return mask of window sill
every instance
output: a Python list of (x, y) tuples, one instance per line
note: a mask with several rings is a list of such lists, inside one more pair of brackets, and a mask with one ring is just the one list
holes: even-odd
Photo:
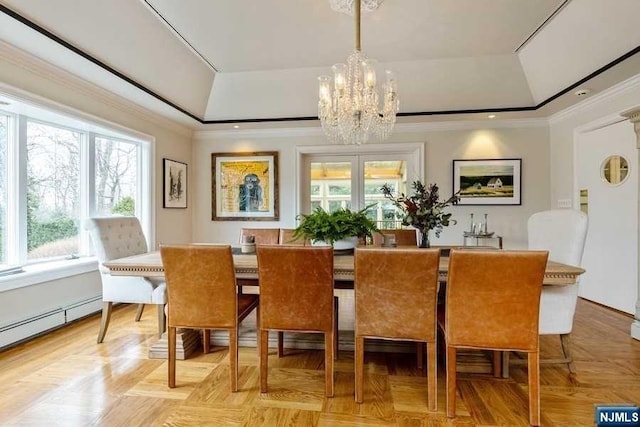
[(23, 272), (0, 277), (0, 292), (3, 292), (38, 284), (67, 277), (98, 270), (98, 261), (93, 257), (71, 260), (65, 260), (47, 263), (23, 266)]

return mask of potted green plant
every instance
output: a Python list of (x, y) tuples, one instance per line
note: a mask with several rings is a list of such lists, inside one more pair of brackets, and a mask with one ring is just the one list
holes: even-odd
[(354, 212), (347, 209), (339, 209), (332, 212), (327, 212), (321, 207), (316, 208), (312, 213), (299, 215), (300, 225), (294, 230), (293, 239), (305, 238), (310, 240), (313, 245), (331, 245), (336, 249), (350, 249), (356, 246), (360, 238), (371, 238), (373, 233), (379, 231), (374, 221), (366, 215), (367, 210), (372, 206), (368, 206), (361, 210)]

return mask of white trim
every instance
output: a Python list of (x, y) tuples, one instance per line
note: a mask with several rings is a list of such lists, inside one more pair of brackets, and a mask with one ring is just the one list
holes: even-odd
[[(154, 112), (109, 91), (97, 85), (80, 78), (71, 73), (41, 59), (0, 39), (0, 58), (16, 66), (52, 81), (71, 90), (88, 96), (103, 104), (159, 126), (186, 137), (191, 137), (192, 129), (163, 115)], [(127, 129), (115, 123), (104, 120), (92, 115), (41, 97), (10, 85), (0, 82), (0, 91), (8, 91), (11, 95), (19, 98), (24, 97), (48, 107), (83, 117), (87, 120), (96, 121), (103, 127), (119, 129)], [(135, 138), (142, 138), (139, 133)], [(180, 112), (180, 117), (185, 116)]]
[[(535, 119), (515, 119), (493, 120), (477, 120), (471, 121), (467, 120), (413, 123), (397, 123), (394, 127), (394, 134), (442, 131), (484, 129), (513, 128), (538, 127), (547, 127), (549, 123), (545, 117)], [(235, 139), (256, 138), (323, 136), (323, 132), (319, 124), (314, 126), (279, 128), (260, 128), (231, 130), (227, 129), (221, 130), (213, 130), (193, 131), (193, 140), (208, 140), (216, 138)], [(379, 145), (379, 143), (362, 144), (361, 147)], [(337, 147), (344, 144), (336, 144)]]
[(96, 259), (92, 257), (88, 257), (74, 260), (66, 260), (55, 262), (35, 264), (23, 267), (24, 272), (14, 274), (0, 277), (0, 292), (4, 292), (24, 287), (60, 279), (76, 275), (97, 271), (98, 263)]
[(640, 74), (638, 74), (599, 93), (576, 104), (548, 117), (549, 124), (555, 124), (571, 117), (579, 114), (588, 109), (592, 108), (598, 104), (602, 103), (631, 91), (636, 90), (640, 87)]

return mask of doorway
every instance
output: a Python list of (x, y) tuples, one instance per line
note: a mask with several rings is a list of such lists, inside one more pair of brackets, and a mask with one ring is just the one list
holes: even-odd
[(576, 174), (581, 208), (588, 213), (589, 225), (583, 259), (583, 266), (587, 272), (580, 279), (580, 296), (627, 313), (634, 314), (637, 294), (638, 259), (637, 255), (638, 223), (638, 165), (633, 126), (629, 121), (624, 120), (577, 134), (575, 149), (576, 155)]

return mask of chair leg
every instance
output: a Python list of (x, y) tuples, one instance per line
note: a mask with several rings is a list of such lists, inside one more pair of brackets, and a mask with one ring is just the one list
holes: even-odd
[(265, 394), (267, 391), (267, 386), (268, 364), (268, 342), (269, 330), (259, 330), (260, 339), (259, 352), (260, 352), (259, 359), (260, 371), (259, 369), (260, 392)]
[(446, 406), (447, 416), (451, 418), (455, 417), (456, 395), (456, 348), (447, 345), (446, 350), (446, 385), (447, 393)]
[(326, 392), (325, 393), (327, 397), (334, 397), (334, 359), (335, 355), (334, 340), (334, 331), (330, 332), (325, 332), (325, 388)]
[(567, 361), (568, 368), (571, 374), (577, 372), (573, 359), (570, 348), (570, 343), (569, 334), (560, 334), (561, 344), (564, 356)]
[(277, 335), (277, 354), (279, 358), (284, 356), (284, 332), (278, 330)]
[(356, 403), (363, 403), (364, 381), (364, 337), (356, 336), (355, 339), (355, 352), (354, 356), (355, 360), (355, 399)]
[(531, 425), (536, 426), (540, 425), (540, 384), (539, 369), (540, 371), (539, 362), (539, 351), (528, 353), (528, 376), (529, 398), (529, 421)]
[(339, 324), (338, 320), (339, 308), (339, 298), (336, 296), (334, 296), (334, 359), (338, 360), (339, 342)]
[(238, 337), (237, 324), (236, 327), (229, 330), (229, 346), (230, 368), (230, 374), (231, 392), (238, 392)]
[(176, 327), (169, 327), (167, 335), (168, 335), (168, 380), (169, 388), (175, 388), (176, 382)]
[(509, 372), (510, 356), (511, 351), (503, 351), (502, 354), (502, 378), (509, 378), (510, 374)]
[(157, 306), (158, 328), (158, 338), (162, 337), (163, 332), (166, 330), (165, 325), (166, 327), (165, 305), (163, 304), (158, 304)]
[(112, 309), (112, 302), (103, 302), (102, 314), (100, 327), (99, 332), (97, 339), (97, 343), (102, 343), (106, 334), (110, 320), (111, 313)]
[(210, 352), (211, 332), (209, 329), (204, 329), (202, 330), (203, 336), (202, 335), (203, 352), (204, 354), (208, 354)]
[(416, 363), (417, 369), (423, 369), (424, 363), (424, 345), (426, 345), (422, 342), (416, 342)]
[(427, 370), (428, 392), (428, 407), (430, 411), (437, 411), (437, 344), (435, 340), (426, 344), (427, 348)]
[(493, 359), (492, 363), (493, 367), (493, 374), (495, 378), (500, 378), (502, 373), (502, 361), (503, 355), (502, 357), (503, 352), (501, 351), (493, 351)]
[(145, 304), (138, 304), (138, 306), (136, 314), (135, 321), (138, 322), (140, 321), (143, 314), (144, 308), (145, 308)]

